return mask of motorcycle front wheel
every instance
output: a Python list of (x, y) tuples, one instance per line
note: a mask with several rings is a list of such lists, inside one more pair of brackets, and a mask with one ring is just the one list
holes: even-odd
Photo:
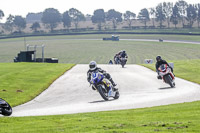
[(121, 63), (122, 67), (123, 69), (125, 65), (125, 61), (122, 61)]
[(173, 81), (170, 75), (167, 75), (165, 78), (166, 82), (170, 85), (171, 88), (174, 88), (175, 87), (175, 83), (173, 83)]
[(102, 85), (99, 85), (98, 87), (98, 91), (103, 99), (106, 101), (109, 100), (107, 94), (107, 92), (105, 92), (105, 89), (103, 89)]
[(116, 90), (116, 93), (114, 97), (114, 99), (118, 99), (120, 95), (118, 90), (117, 92)]
[(2, 113), (2, 115), (6, 116), (10, 116), (12, 113), (12, 108), (5, 100), (1, 99), (0, 98), (1, 102), (4, 102), (5, 104), (6, 105), (2, 105), (1, 109)]

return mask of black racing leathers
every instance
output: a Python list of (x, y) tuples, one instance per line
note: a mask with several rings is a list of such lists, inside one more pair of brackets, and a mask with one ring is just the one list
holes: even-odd
[(160, 60), (159, 62), (158, 60), (155, 66), (156, 68), (156, 72), (159, 73), (158, 68), (163, 64), (167, 64), (171, 69), (173, 74), (173, 68), (164, 60)]
[(102, 73), (105, 77), (106, 78), (111, 82), (113, 86), (117, 86), (116, 85), (112, 79), (109, 73), (105, 73), (107, 72), (103, 70), (102, 69), (97, 67), (95, 70), (88, 70), (87, 75), (87, 79), (89, 83), (91, 79), (92, 72), (98, 72)]
[(111, 78), (110, 74), (106, 73), (106, 71), (102, 70), (102, 69), (97, 67), (95, 70), (88, 70), (87, 75), (87, 79), (89, 83), (91, 79), (92, 72), (99, 72), (103, 74), (106, 78), (110, 80)]
[(121, 52), (120, 57), (124, 58), (128, 58), (127, 54), (126, 53), (122, 53)]

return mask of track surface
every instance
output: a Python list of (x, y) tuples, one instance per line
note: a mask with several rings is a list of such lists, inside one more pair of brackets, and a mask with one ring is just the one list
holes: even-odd
[(175, 79), (176, 84), (176, 88), (171, 88), (161, 80), (157, 80), (156, 73), (144, 67), (136, 65), (126, 65), (124, 69), (119, 65), (100, 65), (98, 66), (110, 73), (115, 82), (118, 84), (120, 94), (120, 98), (117, 100), (104, 101), (101, 97), (97, 91), (93, 91), (86, 79), (87, 75), (88, 65), (76, 65), (74, 68), (67, 72), (53, 83), (49, 88), (40, 95), (33, 100), (25, 104), (13, 108), (13, 112), (12, 116), (29, 116), (48, 115), (67, 114), (89, 112), (104, 111), (113, 110), (128, 109), (148, 107), (164, 105), (172, 104), (177, 103), (189, 102), (193, 101), (200, 100), (200, 86), (196, 84), (177, 78)]

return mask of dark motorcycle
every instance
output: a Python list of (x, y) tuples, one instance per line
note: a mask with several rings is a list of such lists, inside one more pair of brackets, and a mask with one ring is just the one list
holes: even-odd
[(12, 109), (10, 105), (4, 100), (0, 98), (0, 114), (1, 114), (5, 116), (10, 116), (12, 113)]
[(174, 74), (172, 72), (170, 67), (166, 64), (163, 64), (158, 68), (159, 72), (159, 76), (161, 76), (161, 77), (165, 83), (169, 84), (172, 88), (175, 87), (175, 81), (174, 83), (175, 78)]
[(120, 58), (119, 57), (115, 57), (114, 60), (115, 64), (121, 64)]
[(122, 68), (124, 68), (125, 65), (127, 61), (127, 58), (126, 57), (124, 58), (121, 57), (120, 59)]
[[(114, 88), (108, 79), (106, 79), (102, 73), (98, 72), (93, 72), (92, 74), (92, 78), (90, 82), (92, 85), (92, 87), (93, 89), (98, 91), (103, 99), (107, 101), (107, 99), (108, 101), (110, 97), (113, 97), (114, 99), (118, 99), (120, 95), (119, 96), (119, 92), (118, 89)], [(113, 93), (110, 95), (109, 96), (109, 91)]]

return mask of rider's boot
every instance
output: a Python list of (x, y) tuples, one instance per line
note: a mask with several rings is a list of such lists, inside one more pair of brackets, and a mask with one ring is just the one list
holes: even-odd
[(93, 87), (92, 85), (92, 89), (95, 90), (97, 90)]

